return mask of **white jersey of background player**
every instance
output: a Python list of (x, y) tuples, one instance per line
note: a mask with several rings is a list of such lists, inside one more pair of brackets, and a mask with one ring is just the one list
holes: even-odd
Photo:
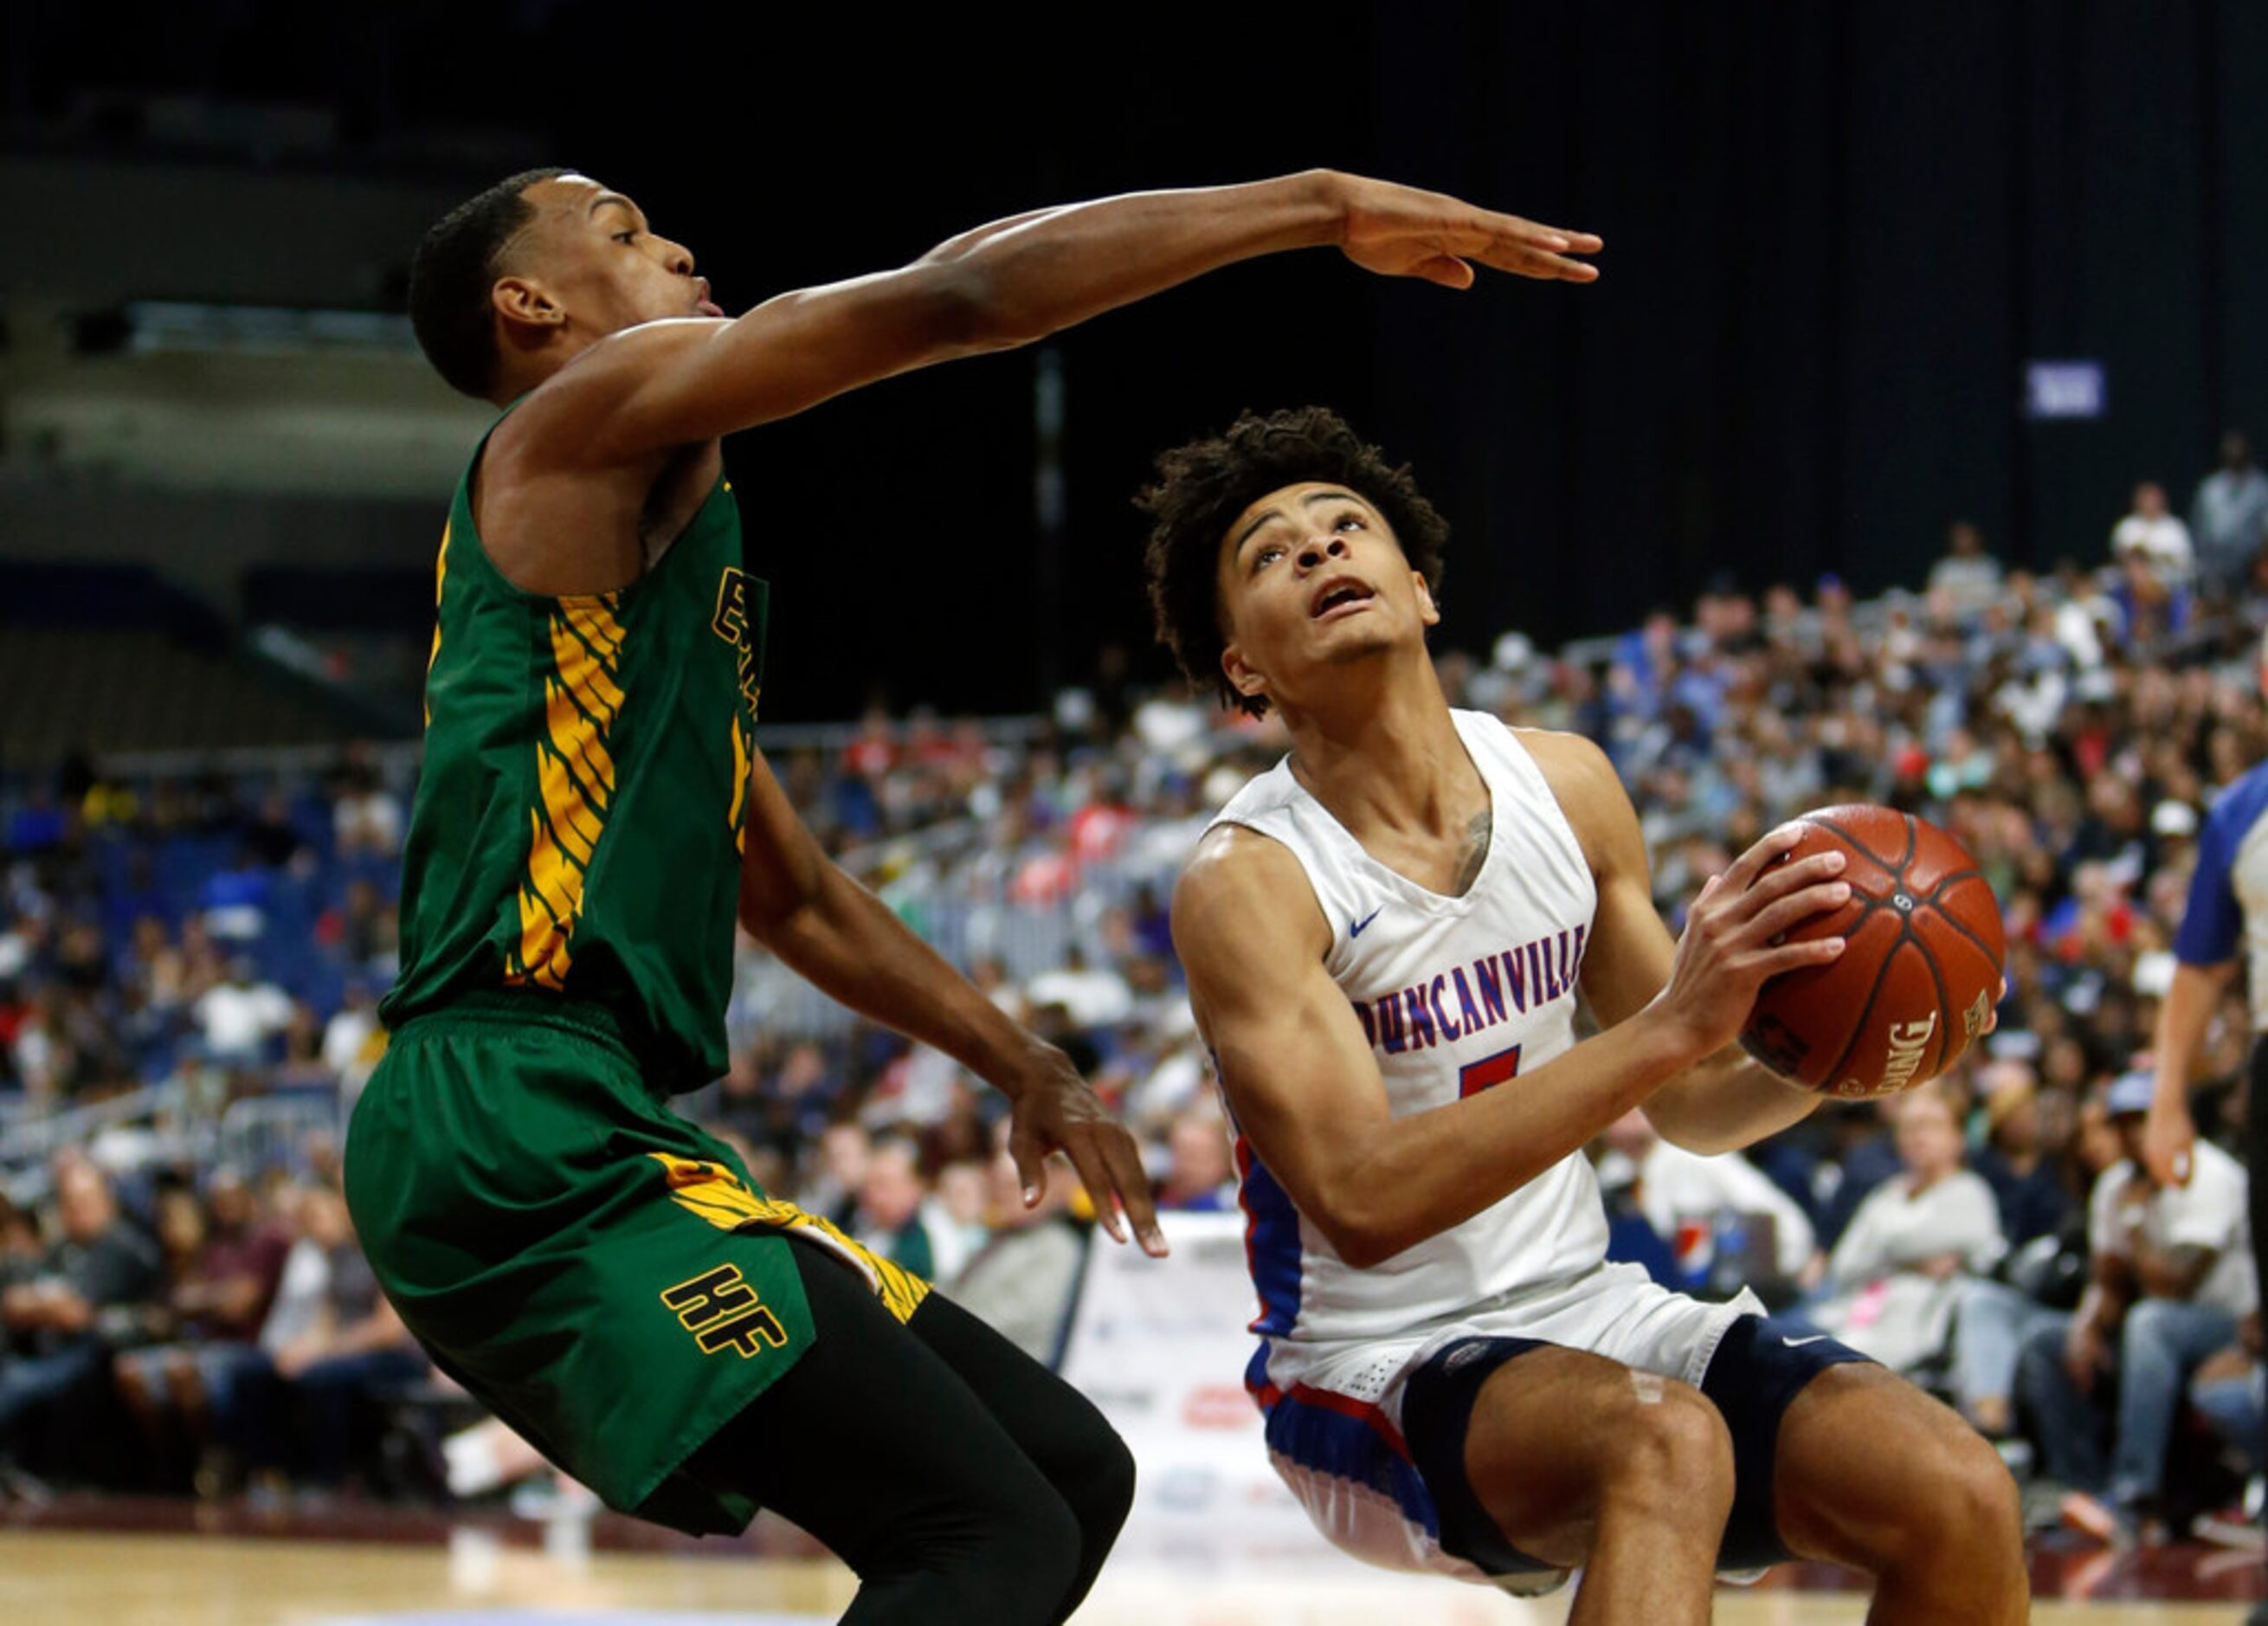
[[(1839, 944), (1774, 945), (1776, 935), (1845, 898), (1833, 855), (1771, 868), (1793, 834), (1769, 836), (1702, 890), (1675, 943), (1654, 913), (1640, 827), (1612, 768), (1591, 743), (1448, 709), (1425, 647), (1447, 527), (1408, 478), (1325, 410), (1256, 417), (1160, 458), (1148, 567), (1160, 629), (1193, 678), (1217, 680), (1231, 702), (1281, 713), (1294, 750), (1229, 803), (1175, 891), (1174, 936), (1233, 1120), (1263, 1343), (1248, 1372), (1277, 1467), (1329, 1538), (1373, 1562), (1519, 1585), (1582, 1567), (1573, 1622), (1704, 1622), (1716, 1567), (1754, 1568), (1793, 1553), (1844, 1562), (1877, 1578), (1874, 1622), (2017, 1622), (2028, 1599), (2016, 1495), (1996, 1454), (1948, 1409), (1840, 1346), (1734, 1306), (1700, 1305), (1602, 1260), (1605, 1225), (1583, 1146), (1634, 1105), (1672, 1142), (1705, 1152), (1742, 1146), (1800, 1119), (1818, 1100), (1749, 1063), (1734, 1041), (1764, 979), (1839, 952)], [(1579, 995), (1604, 1031), (1573, 1042)]]

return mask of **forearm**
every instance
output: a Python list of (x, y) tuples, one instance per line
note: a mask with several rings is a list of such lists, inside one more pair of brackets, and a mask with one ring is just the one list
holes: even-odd
[(1690, 1151), (1710, 1156), (1741, 1149), (1797, 1123), (1817, 1109), (1825, 1097), (1779, 1078), (1734, 1046), (1719, 1052), (1690, 1068), (1657, 1091), (1645, 1105), (1645, 1116), (1663, 1138)]
[(2159, 1098), (2184, 1104), (2194, 1076), (2197, 1058), (2204, 1044), (2220, 994), (2234, 970), (2233, 963), (2220, 966), (2177, 965), (2161, 1008), (2154, 1038), (2154, 1065)]
[(751, 933), (793, 971), (843, 1005), (946, 1053), (997, 1087), (1010, 1089), (1020, 1074), (1017, 1063), (1040, 1042), (1008, 1017), (910, 929), (875, 895), (830, 863), (815, 876), (806, 902), (773, 919), (747, 920)]
[(1586, 1041), (1532, 1073), (1445, 1106), (1364, 1127), (1346, 1135), (1347, 1146), (1321, 1172), (1314, 1218), (1349, 1263), (1366, 1267), (1470, 1219), (1575, 1153), (1672, 1075), (1683, 1058), (1661, 1027), (1648, 1020), (1633, 1020)]
[(1263, 181), (1215, 188), (1137, 193), (1037, 211), (979, 227), (939, 246), (917, 264), (950, 267), (961, 274), (973, 307), (979, 347), (992, 348), (1027, 343), (1242, 259), (1336, 241), (1344, 213), (1340, 178), (1328, 171), (1313, 171)]

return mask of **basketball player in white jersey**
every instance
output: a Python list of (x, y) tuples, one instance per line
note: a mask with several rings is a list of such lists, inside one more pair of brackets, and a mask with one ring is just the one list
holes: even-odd
[[(1742, 1147), (1802, 1118), (1819, 1099), (1749, 1062), (1735, 1038), (1765, 978), (1839, 953), (1840, 943), (1778, 945), (1777, 935), (1844, 898), (1837, 855), (1769, 868), (1793, 836), (1769, 836), (1703, 889), (1675, 943), (1653, 907), (1645, 845), (1631, 805), (1603, 754), (1582, 737), (1522, 730), (1447, 706), (1426, 649), (1446, 526), (1410, 480), (1326, 410), (1256, 417), (1160, 458), (1147, 567), (1160, 632), (1190, 675), (1251, 712), (1279, 711), (1294, 750), (1233, 798), (1202, 841), (1174, 898), (1173, 934), (1232, 1115), (1263, 1343), (1248, 1371), (1274, 1463), (1325, 1535), (1363, 1559), (1531, 1590), (1582, 1568), (1574, 1622), (1706, 1621), (1714, 1575), (1809, 1556), (1870, 1572), (1875, 1622), (2018, 1622), (2028, 1613), (2017, 1496), (1998, 1455), (1948, 1408), (1840, 1345), (1764, 1319), (1755, 1299), (1702, 1304), (1604, 1260), (1606, 1222), (1584, 1145), (1635, 1105), (1668, 1140), (1708, 1153)], [(1579, 996), (1603, 1031), (1575, 1042)]]

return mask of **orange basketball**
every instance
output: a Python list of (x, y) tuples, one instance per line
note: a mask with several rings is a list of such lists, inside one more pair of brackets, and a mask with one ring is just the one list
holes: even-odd
[(1790, 942), (1842, 935), (1847, 946), (1836, 961), (1778, 975), (1764, 984), (1741, 1037), (1749, 1054), (1786, 1078), (1839, 1097), (1860, 1098), (1901, 1092), (1939, 1076), (1984, 1032), (1998, 995), (2005, 950), (2004, 928), (1995, 897), (1971, 855), (1950, 836), (1931, 823), (1883, 806), (1850, 805), (1815, 809), (1799, 818), (1803, 838), (1780, 861), (1792, 861), (1835, 848), (1847, 854), (1842, 878), (1853, 889), (1846, 905), (1805, 922), (1787, 935)]

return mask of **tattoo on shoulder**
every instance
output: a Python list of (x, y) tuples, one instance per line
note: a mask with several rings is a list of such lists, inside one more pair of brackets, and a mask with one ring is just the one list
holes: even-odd
[(1484, 807), (1468, 824), (1454, 896), (1462, 896), (1476, 880), (1491, 848), (1493, 825), (1492, 807)]

